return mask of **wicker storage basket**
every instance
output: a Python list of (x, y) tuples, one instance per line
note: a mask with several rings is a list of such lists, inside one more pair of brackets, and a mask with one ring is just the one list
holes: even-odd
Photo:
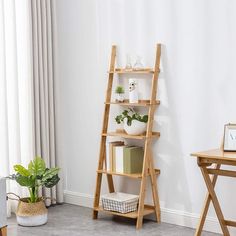
[(103, 209), (105, 210), (114, 211), (122, 213), (126, 213), (134, 211), (138, 210), (137, 209), (138, 202), (139, 196), (125, 193), (117, 192), (112, 193), (106, 194), (101, 197)]

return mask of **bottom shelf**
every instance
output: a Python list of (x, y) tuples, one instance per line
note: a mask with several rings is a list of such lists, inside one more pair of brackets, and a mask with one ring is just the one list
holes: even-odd
[[(103, 206), (99, 206), (99, 207), (93, 209), (96, 211), (100, 211), (105, 212), (109, 214), (116, 215), (129, 218), (133, 218), (134, 219), (138, 217), (138, 211), (136, 211), (123, 214), (125, 213), (122, 213), (116, 212), (105, 210), (101, 207)], [(155, 212), (154, 206), (146, 205), (144, 207), (143, 216), (151, 214)]]

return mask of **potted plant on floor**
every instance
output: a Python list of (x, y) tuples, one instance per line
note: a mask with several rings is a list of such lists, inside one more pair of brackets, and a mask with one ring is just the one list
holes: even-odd
[(116, 116), (116, 118), (115, 119), (118, 124), (124, 123), (124, 129), (128, 135), (138, 135), (142, 134), (146, 131), (146, 127), (148, 120), (148, 115), (141, 115), (137, 112), (134, 111), (134, 109), (130, 108), (128, 110), (124, 110), (120, 115)]
[(46, 165), (44, 161), (41, 157), (37, 157), (29, 163), (28, 168), (26, 168), (21, 165), (15, 165), (14, 169), (17, 173), (8, 177), (13, 180), (14, 180), (23, 187), (27, 187), (29, 191), (29, 197), (23, 198), (18, 197), (18, 205), (16, 213), (16, 216), (18, 224), (24, 226), (38, 226), (47, 223), (48, 215), (48, 210), (46, 209), (44, 201), (46, 198), (39, 196), (39, 191), (42, 187), (51, 188), (57, 184), (60, 179), (58, 175), (59, 169), (58, 167), (52, 168), (46, 168)]

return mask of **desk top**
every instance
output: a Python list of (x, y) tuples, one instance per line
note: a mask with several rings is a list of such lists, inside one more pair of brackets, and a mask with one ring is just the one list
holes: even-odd
[(209, 159), (213, 158), (211, 159), (219, 159), (224, 160), (235, 161), (236, 163), (236, 152), (225, 152), (221, 149), (215, 149), (211, 150), (201, 152), (193, 153), (192, 152), (191, 156), (200, 157)]

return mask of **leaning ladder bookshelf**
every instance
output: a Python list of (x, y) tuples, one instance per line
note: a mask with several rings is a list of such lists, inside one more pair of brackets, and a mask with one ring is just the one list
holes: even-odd
[[(109, 75), (107, 87), (105, 104), (102, 130), (101, 137), (99, 159), (97, 172), (95, 196), (94, 198), (93, 219), (97, 219), (99, 210), (107, 213), (120, 216), (137, 219), (136, 224), (136, 228), (139, 229), (142, 227), (143, 217), (150, 214), (155, 213), (157, 222), (161, 222), (160, 206), (157, 185), (156, 176), (160, 174), (160, 170), (154, 169), (154, 165), (152, 153), (152, 140), (160, 136), (160, 132), (153, 132), (153, 123), (156, 106), (160, 104), (160, 101), (156, 100), (158, 80), (158, 76), (160, 71), (161, 44), (157, 44), (156, 49), (156, 54), (154, 68), (145, 70), (128, 70), (120, 68), (115, 68), (116, 50), (116, 46), (113, 44), (112, 49), (110, 63), (110, 68), (108, 72)], [(112, 172), (105, 169), (106, 151), (106, 138), (109, 136), (115, 136), (130, 139), (137, 139), (144, 140), (144, 156), (142, 173), (138, 174), (124, 174)], [(102, 179), (102, 175), (106, 175), (108, 184), (109, 192), (115, 192), (113, 180), (113, 175), (121, 176), (125, 176), (130, 178), (141, 179), (138, 209), (137, 211), (124, 214), (105, 210), (99, 205), (100, 201)], [(120, 103), (111, 101), (112, 89), (114, 74), (149, 74), (152, 79), (151, 88), (151, 95), (150, 100), (141, 100), (139, 103), (131, 104), (127, 101)], [(109, 132), (108, 127), (110, 108), (111, 105), (132, 106), (140, 106), (148, 108), (148, 120), (146, 134), (133, 136), (134, 135), (129, 135), (123, 132)], [(145, 197), (147, 178), (150, 178), (153, 198), (153, 205), (147, 205), (144, 203)]]

